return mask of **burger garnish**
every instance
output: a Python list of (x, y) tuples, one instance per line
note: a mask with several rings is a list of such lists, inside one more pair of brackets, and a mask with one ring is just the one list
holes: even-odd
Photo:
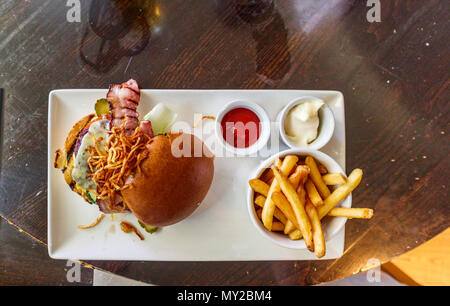
[[(139, 122), (137, 110), (140, 97), (140, 90), (136, 81), (131, 79), (125, 83), (111, 85), (106, 99), (98, 99), (95, 105), (96, 114), (87, 115), (78, 121), (70, 130), (62, 148), (57, 150), (54, 165), (63, 172), (64, 179), (73, 191), (79, 194), (90, 204), (97, 204), (101, 212), (108, 213), (131, 212), (136, 216), (140, 225), (149, 233), (155, 232), (158, 226), (167, 226), (180, 221), (192, 214), (206, 195), (213, 179), (214, 169), (212, 153), (198, 157), (193, 155), (177, 157), (173, 156), (171, 149), (172, 142), (179, 137), (192, 148), (205, 145), (201, 140), (190, 134), (165, 132), (174, 122), (178, 115), (162, 104), (158, 104)], [(80, 228), (90, 228), (96, 225), (101, 219), (96, 222)], [(209, 152), (206, 147), (202, 152)]]
[[(109, 133), (109, 137), (102, 149), (98, 144), (104, 140), (100, 138), (95, 140), (93, 147), (89, 147), (89, 153), (88, 164), (91, 171), (90, 179), (97, 185), (96, 196), (100, 199), (105, 200), (109, 209), (113, 212), (123, 212), (126, 208), (126, 203), (122, 202), (121, 191), (128, 188), (132, 188), (132, 184), (125, 184), (125, 180), (135, 171), (140, 172), (140, 162), (147, 157), (149, 153), (145, 146), (151, 143), (152, 139), (148, 134), (143, 133), (138, 126), (132, 135), (126, 135), (126, 131), (123, 127), (113, 127)], [(116, 198), (120, 198), (122, 203), (119, 209), (115, 208)], [(122, 124), (125, 125), (126, 121), (125, 119)]]
[(140, 240), (144, 240), (144, 238), (136, 228), (131, 224), (127, 222), (123, 221), (120, 224), (122, 231), (126, 233), (129, 233), (133, 231), (139, 238)]
[(98, 224), (99, 224), (99, 222), (103, 219), (104, 215), (105, 214), (100, 214), (94, 222), (88, 225), (79, 225), (78, 228), (81, 229), (87, 229), (92, 228)]

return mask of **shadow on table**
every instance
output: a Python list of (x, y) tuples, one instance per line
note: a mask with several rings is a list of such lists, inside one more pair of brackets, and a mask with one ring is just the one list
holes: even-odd
[(291, 67), (291, 58), (288, 45), (288, 32), (282, 17), (279, 13), (275, 5), (273, 0), (263, 0), (259, 1), (251, 0), (215, 0), (216, 12), (224, 24), (231, 27), (242, 27), (244, 23), (249, 27), (252, 37), (256, 43), (256, 49), (255, 58), (257, 75), (262, 81), (270, 85), (274, 85), (282, 79), (289, 71)]
[(113, 0), (115, 1), (92, 1), (89, 10), (89, 23), (84, 33), (79, 47), (80, 57), (83, 63), (98, 73), (107, 73), (124, 57), (131, 57), (136, 55), (143, 51), (148, 44), (151, 37), (151, 27), (159, 22), (159, 10), (156, 0), (151, 0), (143, 2)]

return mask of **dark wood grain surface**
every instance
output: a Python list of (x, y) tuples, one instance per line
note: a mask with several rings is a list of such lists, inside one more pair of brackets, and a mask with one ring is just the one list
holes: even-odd
[[(369, 23), (366, 18), (367, 10), (366, 1), (314, 0), (296, 1), (292, 0), (262, 1), (256, 8), (242, 5), (253, 1), (198, 0), (146, 1), (145, 7), (133, 8), (143, 1), (81, 1), (81, 22), (68, 22), (66, 1), (37, 0), (19, 1), (0, 2), (0, 85), (4, 90), (1, 137), (0, 215), (38, 240), (44, 250), (47, 237), (47, 98), (50, 90), (65, 88), (105, 88), (111, 83), (136, 78), (143, 88), (176, 88), (329, 89), (344, 92), (346, 110), (347, 170), (362, 166), (365, 174), (361, 185), (353, 195), (353, 206), (375, 208), (375, 217), (369, 221), (353, 220), (347, 223), (344, 255), (340, 259), (323, 261), (170, 263), (162, 262), (91, 262), (94, 266), (133, 278), (158, 284), (206, 285), (211, 284), (314, 284), (344, 277), (366, 268), (371, 257), (386, 262), (431, 238), (449, 226), (450, 212), (448, 197), (449, 175), (449, 94), (450, 48), (448, 43), (450, 7), (447, 1), (431, 0), (381, 1), (381, 23)], [(30, 262), (37, 259), (25, 256), (27, 247), (23, 245), (21, 261)], [(24, 273), (33, 273), (36, 269), (30, 264)]]
[[(54, 260), (49, 257), (46, 248), (40, 243), (19, 229), (0, 218), (0, 286), (9, 285), (38, 285), (53, 286), (88, 285), (92, 285), (93, 279), (93, 270), (89, 268), (85, 268), (80, 263), (77, 268), (74, 262), (69, 262), (65, 260)], [(79, 274), (74, 270), (79, 268)]]

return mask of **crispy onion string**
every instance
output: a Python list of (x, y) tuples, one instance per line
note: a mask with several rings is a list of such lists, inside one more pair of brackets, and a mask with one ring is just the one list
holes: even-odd
[(125, 184), (126, 179), (135, 171), (141, 172), (140, 164), (148, 155), (148, 151), (145, 146), (152, 142), (151, 137), (144, 133), (137, 127), (132, 135), (127, 136), (124, 129), (125, 119), (121, 127), (114, 127), (112, 128), (108, 139), (102, 148), (99, 144), (101, 138), (95, 139), (94, 146), (88, 148), (90, 155), (88, 159), (89, 168), (91, 169), (91, 178), (97, 186), (96, 196), (106, 201), (109, 209), (113, 212), (121, 212), (126, 208), (126, 204), (123, 202), (119, 210), (115, 209), (115, 201), (116, 197), (121, 197), (121, 191), (130, 188), (134, 187), (130, 184)]
[(100, 214), (98, 218), (92, 223), (88, 225), (79, 225), (78, 228), (81, 229), (87, 229), (91, 228), (95, 226), (103, 219), (104, 215), (105, 214)]

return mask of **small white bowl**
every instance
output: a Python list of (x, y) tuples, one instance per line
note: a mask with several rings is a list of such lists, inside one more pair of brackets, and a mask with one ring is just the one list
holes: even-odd
[[(307, 150), (289, 149), (276, 154), (262, 162), (250, 178), (250, 179), (259, 178), (266, 169), (271, 166), (278, 157), (283, 157), (287, 155), (307, 156), (309, 155), (326, 167), (330, 173), (341, 173), (346, 176), (343, 170), (336, 161), (324, 153), (316, 150)], [(254, 191), (248, 186), (248, 194), (247, 198), (248, 210), (251, 221), (256, 228), (264, 237), (281, 246), (293, 249), (307, 249), (303, 239), (297, 240), (292, 240), (285, 234), (268, 231), (258, 217), (255, 210), (254, 203)], [(341, 217), (325, 217), (322, 221), (322, 226), (324, 233), (325, 241), (331, 240), (345, 225), (347, 218)], [(350, 194), (337, 206), (350, 208), (352, 203), (352, 195)]]
[[(282, 138), (283, 142), (291, 148), (302, 149), (318, 150), (327, 144), (331, 138), (334, 132), (335, 125), (335, 121), (333, 113), (329, 106), (322, 100), (316, 97), (308, 96), (297, 98), (289, 103), (278, 115), (277, 120), (279, 125), (281, 140)], [(293, 143), (289, 139), (285, 131), (284, 127), (285, 119), (290, 110), (294, 107), (300, 104), (310, 100), (315, 101), (319, 101), (325, 104), (320, 108), (318, 113), (320, 122), (318, 129), (318, 134), (317, 138), (306, 146), (299, 146)]]
[[(228, 151), (241, 156), (254, 154), (258, 151), (265, 146), (270, 136), (270, 127), (271, 123), (269, 118), (267, 114), (264, 109), (255, 103), (244, 101), (235, 101), (228, 104), (220, 111), (216, 117), (216, 136), (220, 144)], [(253, 144), (246, 148), (237, 148), (227, 143), (223, 137), (223, 135), (221, 123), (224, 116), (226, 114), (230, 111), (236, 108), (246, 108), (254, 112), (258, 117), (260, 121), (260, 134), (258, 140)]]

